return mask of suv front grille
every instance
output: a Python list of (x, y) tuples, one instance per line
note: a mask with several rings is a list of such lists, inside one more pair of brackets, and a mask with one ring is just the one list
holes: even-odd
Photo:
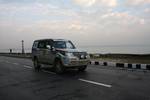
[(84, 52), (75, 52), (72, 54), (80, 59), (86, 59), (86, 53)]

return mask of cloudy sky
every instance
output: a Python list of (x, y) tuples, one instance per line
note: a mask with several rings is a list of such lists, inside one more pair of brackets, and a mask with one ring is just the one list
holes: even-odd
[(26, 48), (31, 48), (32, 43), (35, 39), (48, 38), (63, 38), (72, 40), (75, 44), (80, 45), (150, 45), (150, 0), (0, 0), (0, 49), (16, 48), (20, 48), (22, 38), (25, 42)]

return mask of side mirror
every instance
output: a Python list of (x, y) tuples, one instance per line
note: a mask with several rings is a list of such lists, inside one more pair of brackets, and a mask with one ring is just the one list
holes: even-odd
[(54, 52), (55, 51), (57, 50), (53, 47), (49, 45), (47, 45), (46, 48)]
[(56, 50), (53, 46), (51, 49), (54, 53)]
[(48, 45), (45, 47), (50, 50), (52, 48), (50, 47), (52, 46)]

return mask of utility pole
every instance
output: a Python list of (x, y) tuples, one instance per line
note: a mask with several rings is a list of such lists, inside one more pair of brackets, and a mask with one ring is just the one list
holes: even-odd
[(8, 49), (10, 50), (10, 53), (12, 53), (12, 49)]
[(24, 40), (20, 41), (22, 42), (22, 54), (24, 54), (25, 53), (24, 48)]

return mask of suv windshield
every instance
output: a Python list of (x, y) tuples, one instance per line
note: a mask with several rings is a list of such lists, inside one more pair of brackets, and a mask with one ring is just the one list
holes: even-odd
[(67, 49), (75, 49), (75, 47), (72, 43), (71, 41), (54, 41), (54, 45), (52, 45), (56, 48)]

